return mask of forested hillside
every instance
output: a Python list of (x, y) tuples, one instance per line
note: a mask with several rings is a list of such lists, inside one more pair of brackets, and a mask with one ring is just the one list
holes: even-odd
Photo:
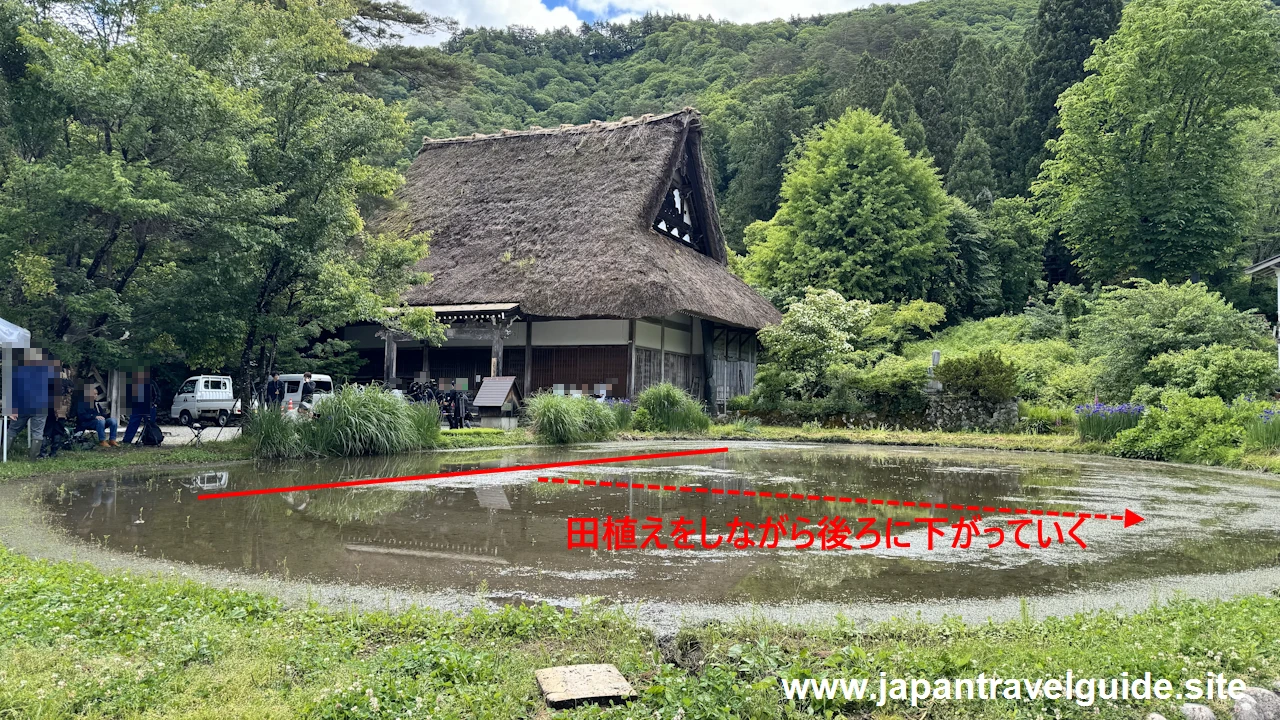
[(1024, 88), (1029, 55), (1024, 37), (1036, 18), (1036, 0), (931, 0), (907, 5), (883, 5), (837, 15), (746, 25), (674, 16), (649, 16), (624, 24), (603, 24), (539, 33), (520, 28), (460, 30), (442, 49), (459, 60), (466, 79), (457, 93), (415, 92), (406, 81), (380, 89), (386, 100), (408, 100), (415, 132), (435, 137), (612, 119), (695, 106), (704, 113), (725, 228), (731, 246), (741, 252), (743, 228), (753, 220), (768, 219), (776, 210), (784, 160), (797, 135), (853, 106), (880, 112), (890, 87), (899, 82), (890, 109), (919, 118), (927, 147), (945, 174), (964, 129), (976, 123), (986, 130), (988, 145), (1002, 149), (993, 160), (1000, 171), (999, 195), (1024, 189), (1023, 157), (1012, 157), (1009, 130), (1025, 113)]

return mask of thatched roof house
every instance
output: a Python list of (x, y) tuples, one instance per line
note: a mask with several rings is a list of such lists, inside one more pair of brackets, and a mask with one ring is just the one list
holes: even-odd
[[(737, 363), (749, 354), (754, 374), (754, 330), (780, 319), (774, 307), (729, 271), (715, 200), (702, 159), (700, 114), (689, 107), (679, 112), (584, 125), (425, 141), (397, 196), (399, 203), (380, 222), (399, 231), (431, 232), (431, 251), (419, 268), (432, 274), (432, 282), (409, 290), (408, 304), (431, 307), (456, 329), (450, 343), (481, 340), (481, 326), (503, 326), (506, 338), (495, 345), (482, 374), (524, 374), (524, 388), (596, 392), (596, 386), (609, 385), (606, 394), (624, 396), (660, 379), (676, 380), (712, 398), (702, 380), (714, 374), (715, 342), (735, 344), (720, 355)], [(540, 370), (536, 349), (561, 348), (618, 348), (617, 357), (598, 357), (599, 372), (574, 369), (582, 358), (554, 357)], [(447, 347), (430, 351), (429, 376), (438, 378), (437, 359), (452, 368)], [(637, 350), (659, 350), (656, 359), (641, 352), (637, 367)], [(725, 392), (742, 392), (744, 384), (737, 380)], [(518, 343), (527, 346), (521, 359), (512, 347)], [(576, 320), (575, 327), (542, 325)], [(655, 345), (647, 324), (660, 335)]]

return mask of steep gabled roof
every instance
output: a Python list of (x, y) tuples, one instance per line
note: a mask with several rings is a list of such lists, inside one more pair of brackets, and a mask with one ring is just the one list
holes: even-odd
[[(551, 317), (653, 317), (678, 312), (755, 329), (778, 321), (780, 315), (770, 303), (728, 271), (715, 201), (700, 154), (701, 128), (698, 112), (688, 108), (674, 113), (613, 122), (426, 141), (408, 171), (395, 208), (379, 221), (386, 227), (431, 233), (430, 254), (418, 267), (434, 276), (430, 283), (412, 288), (405, 298), (412, 305), (518, 302), (525, 313)], [(674, 185), (682, 185), (698, 232), (686, 243), (654, 230), (656, 220)]]

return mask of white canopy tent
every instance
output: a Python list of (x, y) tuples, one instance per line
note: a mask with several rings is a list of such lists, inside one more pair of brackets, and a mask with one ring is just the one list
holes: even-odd
[(13, 405), (12, 382), (12, 373), (15, 349), (30, 348), (31, 335), (29, 331), (5, 320), (0, 317), (0, 365), (2, 365), (3, 401), (0, 409), (0, 441), (3, 445), (2, 461), (7, 463), (8, 445), (8, 426)]

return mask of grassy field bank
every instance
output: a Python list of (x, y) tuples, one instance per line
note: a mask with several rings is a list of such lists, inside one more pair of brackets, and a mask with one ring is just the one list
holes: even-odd
[(1088, 708), (1061, 701), (933, 702), (917, 709), (894, 701), (882, 709), (866, 702), (785, 700), (777, 678), (834, 677), (971, 677), (1038, 678), (1059, 676), (1069, 668), (1079, 677), (1139, 676), (1146, 672), (1178, 682), (1212, 671), (1267, 686), (1276, 678), (1280, 649), (1280, 599), (1260, 596), (1225, 602), (1178, 601), (1128, 616), (1100, 613), (1042, 621), (968, 626), (955, 622), (928, 625), (904, 621), (862, 626), (846, 621), (811, 627), (750, 623), (702, 626), (659, 640), (615, 611), (593, 607), (577, 613), (543, 607), (474, 612), (465, 616), (422, 610), (393, 614), (286, 609), (270, 597), (182, 582), (103, 573), (82, 564), (44, 562), (0, 550), (0, 718), (334, 718), (411, 717), (489, 719), (553, 717), (540, 702), (532, 670), (557, 664), (606, 662), (616, 664), (640, 693), (630, 707), (583, 707), (553, 715), (562, 718), (623, 718), (982, 717), (1138, 717), (1152, 709), (1175, 717), (1178, 702), (1098, 701)]

